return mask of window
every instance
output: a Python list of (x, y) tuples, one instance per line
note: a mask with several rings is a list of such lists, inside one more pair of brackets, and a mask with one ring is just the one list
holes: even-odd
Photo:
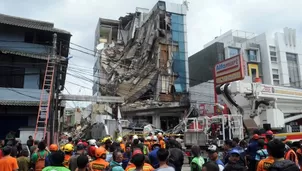
[(270, 51), (276, 51), (276, 47), (272, 46), (269, 46)]
[(277, 62), (277, 57), (273, 56), (271, 56), (271, 62)]
[(251, 71), (252, 80), (254, 80), (257, 76), (257, 69), (252, 68)]
[(255, 50), (248, 50), (248, 55), (249, 61), (257, 61), (257, 51)]
[(298, 67), (297, 60), (297, 56), (296, 54), (286, 53), (288, 69), (289, 76), (289, 80), (290, 86), (300, 88), (299, 70)]
[(278, 69), (272, 69), (272, 73), (273, 79), (274, 81), (278, 81), (279, 83), (279, 73)]
[(272, 62), (277, 62), (278, 61), (277, 56), (276, 47), (272, 46), (269, 46), (270, 52), (271, 63)]
[(280, 85), (280, 81), (278, 80), (274, 80), (273, 83), (275, 85)]
[(240, 49), (236, 48), (229, 47), (229, 57), (233, 57), (237, 55), (239, 55), (239, 50)]

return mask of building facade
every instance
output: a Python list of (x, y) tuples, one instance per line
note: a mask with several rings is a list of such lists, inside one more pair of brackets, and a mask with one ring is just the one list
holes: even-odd
[(275, 33), (273, 36), (268, 33), (264, 33), (254, 38), (255, 41), (259, 42), (261, 49), (261, 53), (262, 59), (265, 64), (265, 67), (263, 67), (263, 73), (265, 76), (263, 80), (265, 84), (275, 85), (286, 86), (297, 88), (301, 88), (302, 72), (302, 41), (296, 35), (296, 30), (289, 28), (284, 28), (283, 33), (279, 32)]
[(148, 123), (152, 123), (157, 127), (162, 127), (161, 121), (170, 116), (175, 116), (177, 123), (187, 105), (185, 102), (188, 100), (188, 62), (186, 26), (186, 15), (187, 7), (183, 4), (172, 4), (161, 1), (157, 1), (159, 2), (150, 10), (143, 8), (136, 8), (135, 12), (119, 18), (119, 20), (104, 19), (100, 18), (97, 26), (95, 35), (96, 55), (96, 61), (94, 69), (95, 84), (93, 86), (93, 95), (116, 95), (124, 97), (126, 104), (122, 106), (123, 117), (136, 122), (143, 120)]
[[(3, 139), (6, 134), (10, 131), (16, 132), (18, 138), (20, 127), (35, 128), (40, 98), (41, 89), (43, 85), (44, 75), (48, 57), (50, 55), (52, 47), (53, 34), (57, 32), (58, 38), (58, 48), (57, 55), (63, 58), (68, 57), (69, 43), (71, 35), (69, 32), (55, 28), (53, 23), (22, 18), (0, 14), (0, 95), (1, 93), (0, 100), (0, 139)], [(64, 86), (65, 78), (67, 67), (67, 61), (65, 60), (59, 70), (59, 87), (55, 87), (59, 92)]]

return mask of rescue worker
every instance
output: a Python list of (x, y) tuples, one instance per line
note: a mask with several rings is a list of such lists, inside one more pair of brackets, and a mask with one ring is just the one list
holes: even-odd
[(166, 148), (166, 144), (163, 138), (163, 136), (164, 135), (160, 134), (158, 136), (159, 143), (161, 148)]
[(119, 143), (120, 147), (123, 152), (125, 152), (125, 145), (123, 141), (123, 138), (122, 137), (118, 137), (117, 139), (117, 143)]
[(147, 146), (149, 151), (151, 150), (151, 138), (152, 137), (148, 136), (145, 138), (144, 145)]
[(50, 166), (51, 164), (51, 159), (50, 161), (51, 155), (51, 153), (53, 153), (59, 150), (58, 145), (54, 144), (51, 144), (49, 147), (49, 151), (50, 153), (47, 157), (46, 155), (45, 162), (45, 166)]
[[(148, 156), (150, 160), (152, 167), (156, 169), (157, 168), (159, 167), (159, 162), (157, 156), (157, 152), (160, 148), (160, 144), (157, 143), (157, 141), (152, 145), (152, 150), (149, 154)], [(157, 140), (157, 137), (155, 135), (153, 138), (153, 141)]]
[[(135, 164), (139, 161), (136, 161), (142, 157), (144, 158), (139, 162), (144, 162), (145, 160), (145, 155), (143, 155), (142, 151), (139, 149), (137, 149), (133, 152), (131, 162), (130, 161), (128, 165), (125, 170), (126, 171), (132, 171), (140, 169), (135, 167), (137, 166)], [(143, 167), (142, 170), (145, 171), (154, 171), (154, 169), (151, 165), (147, 163), (143, 163)]]
[[(149, 151), (148, 143), (147, 140), (146, 142), (144, 138), (140, 138), (140, 141), (143, 146), (143, 153), (144, 155), (148, 155)], [(147, 143), (147, 144), (146, 145), (146, 143)]]
[[(266, 131), (265, 136), (265, 144), (267, 144), (269, 144), (267, 143), (273, 139), (273, 132), (271, 130), (267, 130), (269, 131)], [(264, 147), (266, 150), (267, 146), (265, 145)]]
[(106, 158), (106, 149), (102, 147), (95, 149), (95, 153), (94, 155), (96, 158), (97, 159), (89, 163), (90, 167), (90, 169), (93, 171), (103, 171), (107, 169), (108, 169), (109, 165), (109, 163), (105, 160)]
[(290, 160), (297, 164), (298, 167), (299, 165), (298, 158), (295, 152), (291, 148), (289, 145), (290, 145), (290, 141), (289, 143), (285, 144), (285, 156), (284, 158), (288, 160)]
[(67, 168), (69, 168), (69, 161), (72, 155), (73, 149), (74, 148), (72, 144), (66, 144), (64, 147), (64, 153), (65, 153), (63, 165)]
[(254, 134), (252, 139), (251, 139), (247, 149), (247, 156), (248, 154), (247, 158), (249, 162), (248, 168), (250, 169), (248, 170), (255, 170), (256, 168), (257, 161), (255, 160), (257, 152), (259, 148), (258, 142), (259, 136), (258, 134)]
[(94, 154), (95, 156), (95, 151), (97, 147), (96, 144), (96, 140), (94, 139), (92, 139), (87, 142), (89, 143), (88, 150), (88, 155), (93, 158), (95, 157)]

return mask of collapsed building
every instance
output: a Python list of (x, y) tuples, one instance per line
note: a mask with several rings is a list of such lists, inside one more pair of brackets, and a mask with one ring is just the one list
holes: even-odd
[(166, 130), (171, 129), (178, 124), (180, 119), (185, 113), (189, 106), (188, 91), (188, 61), (186, 34), (186, 14), (187, 8), (186, 4), (172, 4), (160, 1), (150, 10), (141, 8), (137, 8), (135, 12), (119, 18), (119, 20), (113, 20), (101, 18), (99, 19), (95, 35), (95, 50), (96, 60), (94, 68), (94, 74), (95, 82), (93, 86), (93, 94), (105, 96), (120, 96), (124, 98), (125, 102), (121, 107), (122, 117), (132, 122), (144, 122), (151, 123), (156, 127)]

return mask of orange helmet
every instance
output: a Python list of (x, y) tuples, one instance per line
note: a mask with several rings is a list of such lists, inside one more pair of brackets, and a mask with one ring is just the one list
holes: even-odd
[(56, 144), (52, 144), (49, 146), (49, 150), (52, 151), (58, 151), (58, 146)]
[(96, 149), (95, 152), (95, 157), (99, 158), (100, 157), (104, 154), (106, 154), (106, 149), (104, 147), (100, 147)]

